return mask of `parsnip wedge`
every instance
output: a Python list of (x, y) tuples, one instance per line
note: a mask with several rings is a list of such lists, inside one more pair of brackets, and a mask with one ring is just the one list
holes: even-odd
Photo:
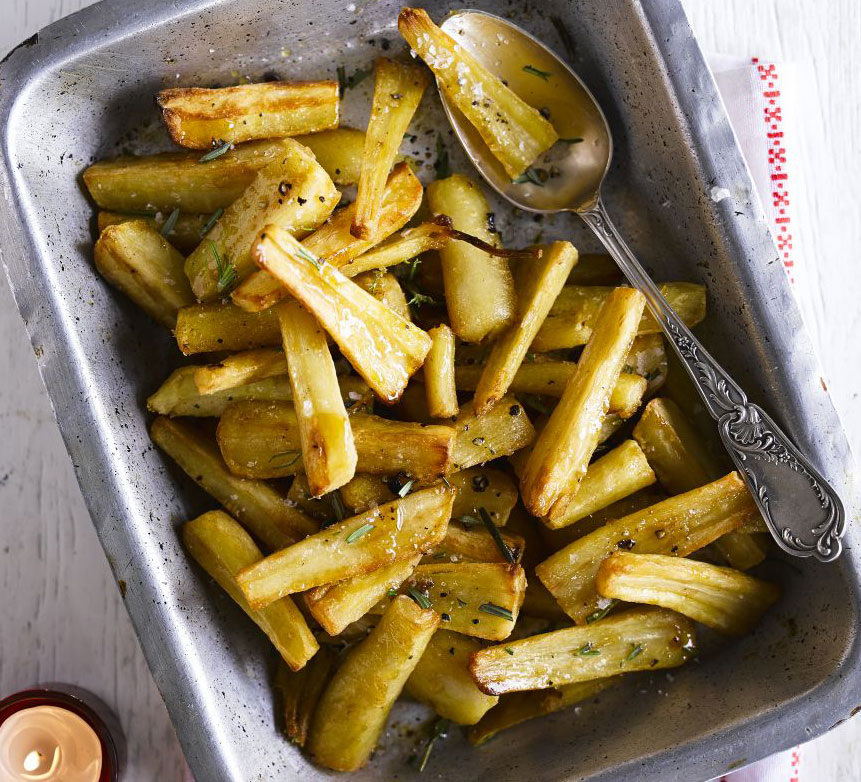
[[(285, 477), (302, 471), (298, 422), (293, 404), (281, 402), (239, 402), (225, 409), (218, 427), (218, 441), (226, 463), (235, 474), (255, 478)], [(438, 425), (424, 426), (420, 424), (386, 419), (357, 412), (349, 418), (358, 457), (358, 472), (379, 475), (395, 475), (402, 472), (417, 480), (434, 481), (447, 474), (451, 468), (455, 437), (452, 427)]]
[(225, 350), (238, 351), (267, 346), (281, 345), (280, 326), (275, 311), (267, 310), (256, 313), (249, 313), (231, 304), (212, 302), (184, 307), (178, 311), (175, 332), (175, 337), (180, 351), (185, 355)]
[(458, 415), (459, 409), (455, 379), (455, 340), (453, 332), (447, 325), (442, 324), (427, 332), (432, 340), (432, 346), (425, 362), (423, 374), (429, 414), (435, 418), (452, 418)]
[(366, 134), (355, 211), (351, 231), (354, 236), (367, 239), (377, 233), (382, 207), (384, 187), (404, 136), (430, 80), (425, 70), (411, 63), (403, 63), (379, 57), (375, 63), (375, 82), (370, 117)]
[(281, 326), (283, 345), (294, 395), (294, 410), (297, 416), (303, 463), (310, 490), (315, 497), (337, 489), (352, 478), (356, 471), (357, 454), (349, 418), (341, 395), (334, 363), (328, 347), (325, 333), (313, 316), (294, 300), (279, 303), (277, 312)]
[(510, 693), (499, 697), (499, 702), (476, 724), (467, 733), (468, 741), (474, 746), (480, 746), (496, 736), (500, 732), (529, 720), (555, 712), (589, 699), (618, 682), (621, 677), (607, 677), (607, 678), (575, 683), (547, 689)]
[[(386, 183), (381, 209), (375, 231), (365, 238), (358, 239), (349, 232), (356, 210), (356, 202), (337, 211), (320, 227), (302, 240), (302, 246), (310, 253), (342, 269), (346, 276), (354, 277), (358, 270), (353, 270), (350, 265), (359, 256), (405, 225), (418, 209), (422, 201), (423, 191), (421, 183), (406, 163), (396, 165)], [(242, 282), (232, 294), (233, 302), (247, 311), (258, 311), (274, 304), (286, 295), (286, 291), (279, 281), (263, 270), (257, 270)]]
[(280, 281), (316, 318), (332, 337), (344, 355), (382, 401), (392, 405), (400, 397), (409, 379), (420, 367), (431, 346), (431, 340), (426, 333), (397, 315), (330, 265), (309, 254), (290, 234), (276, 226), (267, 226), (254, 247), (254, 257), (257, 263)]
[(424, 9), (402, 8), (398, 21), (399, 30), (411, 47), (427, 64), (435, 74), (441, 89), (476, 129), (490, 150), (503, 166), (511, 179), (515, 179), (558, 139), (558, 135), (551, 124), (537, 110), (526, 103), (430, 20)]
[(521, 492), (524, 504), (534, 516), (547, 516), (551, 522), (563, 516), (574, 497), (597, 445), (601, 426), (608, 410), (611, 391), (616, 384), (626, 356), (633, 340), (645, 303), (643, 294), (633, 289), (617, 288), (607, 299), (596, 322), (594, 333), (579, 359), (576, 371), (548, 422), (538, 437), (521, 476)]
[(188, 254), (199, 244), (212, 217), (212, 215), (179, 213), (174, 219), (173, 212), (157, 212), (149, 216), (108, 211), (99, 211), (97, 219), (98, 229), (100, 234), (110, 226), (140, 220), (144, 221), (160, 233), (165, 229), (166, 225), (169, 230), (164, 237), (174, 247), (182, 253)]
[(316, 763), (340, 771), (354, 771), (364, 766), (376, 746), (392, 706), (418, 663), (439, 623), (439, 616), (432, 611), (422, 609), (407, 597), (396, 600), (370, 634), (349, 653), (320, 699), (312, 721), (306, 746)]
[(566, 685), (603, 678), (626, 672), (679, 667), (695, 652), (696, 637), (693, 623), (681, 615), (663, 609), (635, 608), (583, 627), (566, 628), (497, 646), (489, 647), (472, 655), (470, 670), (481, 691), (492, 695)]
[(638, 553), (686, 556), (738, 527), (759, 512), (746, 486), (737, 473), (733, 472), (712, 483), (609, 522), (558, 551), (536, 567), (536, 575), (554, 596), (567, 614), (577, 623), (585, 621), (599, 608), (600, 599), (595, 587), (595, 576), (602, 560), (617, 550), (634, 550)]
[(457, 432), (452, 458), (454, 470), (462, 470), (504, 456), (509, 455), (529, 445), (535, 436), (535, 431), (520, 403), (512, 396), (507, 396), (499, 401), (489, 413), (480, 417), (475, 413), (472, 402), (462, 406), (454, 426)]
[(517, 486), (510, 474), (493, 467), (475, 466), (449, 474), (448, 481), (457, 491), (453, 509), (453, 519), (465, 516), (469, 517), (469, 523), (474, 524), (480, 517), (479, 509), (483, 507), (496, 527), (504, 527), (518, 498)]
[(294, 136), (337, 128), (339, 116), (338, 82), (331, 81), (296, 83), (272, 81), (217, 88), (181, 87), (162, 90), (156, 96), (166, 126), (173, 141), (180, 146), (193, 149), (210, 149), (225, 141), (236, 143), (253, 140)]
[(293, 506), (270, 485), (260, 481), (243, 479), (232, 474), (225, 465), (213, 440), (188, 423), (177, 419), (159, 417), (153, 422), (150, 432), (153, 441), (175, 461), (189, 476), (222, 505), (270, 550), (278, 550), (316, 531), (319, 525)]
[(616, 552), (602, 562), (596, 577), (596, 588), (603, 597), (653, 605), (673, 610), (716, 630), (741, 637), (751, 631), (765, 611), (778, 599), (780, 591), (777, 586), (732, 569), (678, 557)]
[(397, 561), (366, 574), (352, 577), (334, 584), (326, 585), (309, 590), (304, 596), (305, 602), (311, 614), (329, 635), (338, 635), (349, 625), (365, 615), (391, 590), (396, 590), (411, 575), (421, 558), (421, 553), (411, 558)]
[(424, 653), (406, 683), (404, 690), (405, 694), (430, 706), (441, 717), (462, 725), (474, 725), (499, 701), (497, 697), (487, 695), (478, 689), (469, 672), (468, 666), (470, 655), (483, 648), (480, 641), (443, 629), (438, 629), (428, 644)]
[(284, 597), (260, 610), (251, 609), (237, 585), (236, 576), (240, 570), (259, 561), (264, 556), (247, 532), (227, 514), (221, 511), (210, 511), (182, 526), (182, 537), (185, 547), (202, 568), (217, 582), (270, 639), (284, 661), (294, 671), (302, 668), (320, 648), (301, 613), (290, 597)]
[(472, 523), (467, 527), (453, 520), (448, 527), (445, 538), (425, 555), (421, 564), (428, 564), (470, 562), (521, 562), (525, 546), (523, 537), (500, 529), (498, 536), (507, 551), (503, 551), (495, 536), (483, 526), (478, 526)]
[(336, 667), (337, 655), (332, 649), (323, 646), (303, 668), (298, 671), (292, 671), (284, 664), (279, 665), (272, 687), (280, 697), (281, 711), (283, 715), (286, 736), (291, 742), (304, 747), (311, 719), (317, 704)]
[(125, 157), (97, 162), (85, 170), (82, 178), (92, 198), (100, 208), (122, 212), (170, 213), (175, 209), (192, 214), (210, 214), (227, 207), (238, 198), (251, 183), (259, 170), (276, 161), (283, 152), (282, 141), (261, 141), (239, 146), (206, 163), (200, 163), (201, 154), (184, 152), (134, 157)]
[(568, 242), (555, 242), (546, 247), (541, 259), (534, 263), (520, 263), (515, 286), (518, 292), (518, 305), (516, 319), (495, 341), (476, 387), (474, 405), (477, 415), (485, 414), (508, 391), (525, 357), (534, 338), (578, 258), (577, 250)]
[(255, 270), (251, 249), (264, 225), (275, 225), (285, 231), (304, 234), (318, 227), (329, 216), (340, 199), (340, 195), (328, 175), (312, 156), (309, 150), (291, 139), (282, 139), (280, 153), (273, 162), (261, 169), (240, 196), (228, 206), (201, 243), (186, 260), (185, 269), (195, 295), (202, 301), (212, 301), (226, 294)]
[[(419, 565), (401, 586), (399, 592), (412, 596), (424, 605), (431, 607), (441, 615), (443, 628), (462, 634), (489, 640), (504, 640), (514, 630), (527, 582), (522, 566), (503, 563), (462, 562)], [(389, 602), (387, 598), (373, 609), (371, 613), (381, 613)]]
[(106, 227), (96, 242), (94, 250), (95, 264), (98, 271), (109, 283), (120, 290), (142, 309), (159, 322), (171, 329), (175, 327), (179, 310), (193, 303), (194, 297), (183, 271), (184, 258), (159, 232), (144, 221), (138, 220)]
[(277, 376), (284, 376), (288, 375), (287, 359), (282, 349), (259, 348), (232, 354), (215, 364), (206, 365), (195, 368), (194, 380), (199, 394), (210, 394)]
[(360, 174), (365, 135), (363, 131), (341, 125), (336, 129), (294, 137), (298, 142), (310, 148), (318, 162), (325, 169), (336, 185), (345, 186), (357, 184)]
[(366, 573), (399, 560), (408, 559), (431, 548), (444, 537), (451, 510), (454, 493), (441, 485), (415, 493), (330, 526), (311, 536), (270, 556), (239, 574), (238, 581), (250, 604), (255, 607), (263, 606), (283, 596)]
[(357, 275), (352, 278), (356, 285), (372, 295), (372, 296), (406, 321), (412, 322), (412, 314), (401, 284), (393, 274), (380, 270), (375, 270)]

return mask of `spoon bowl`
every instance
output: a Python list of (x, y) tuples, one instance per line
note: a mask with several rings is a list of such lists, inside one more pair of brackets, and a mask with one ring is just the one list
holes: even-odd
[(560, 139), (521, 176), (512, 181), (473, 127), (440, 90), (440, 96), (455, 133), (476, 168), (493, 188), (519, 208), (542, 213), (573, 211), (581, 217), (606, 248), (630, 283), (643, 293), (648, 306), (700, 394), (703, 404), (715, 421), (724, 446), (745, 481), (776, 543), (790, 554), (831, 562), (840, 555), (845, 525), (845, 508), (833, 488), (761, 407), (749, 401), (744, 391), (710, 354), (675, 313), (614, 226), (601, 199), (601, 187), (612, 157), (612, 138), (606, 118), (591, 92), (565, 62), (523, 29), (503, 19), (480, 11), (466, 10), (451, 15), (442, 25), (443, 31), (554, 125)]
[(607, 121), (595, 98), (573, 70), (537, 39), (510, 22), (490, 14), (469, 10), (455, 12), (440, 27), (491, 72), (498, 76), (520, 97), (550, 120), (561, 139), (530, 168), (542, 184), (527, 180), (520, 184), (512, 182), (475, 129), (441, 91), (444, 108), (458, 138), (471, 160), (492, 187), (519, 208), (535, 212), (580, 211), (594, 206), (612, 157), (612, 139)]

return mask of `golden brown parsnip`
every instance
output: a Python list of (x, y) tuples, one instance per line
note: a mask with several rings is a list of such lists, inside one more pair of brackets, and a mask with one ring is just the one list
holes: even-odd
[(355, 283), (406, 321), (412, 321), (412, 315), (406, 297), (399, 281), (393, 274), (380, 270), (374, 270), (357, 275), (352, 278)]
[(193, 303), (194, 298), (183, 270), (184, 258), (156, 230), (144, 221), (137, 220), (109, 226), (103, 231), (96, 242), (94, 250), (96, 268), (109, 283), (121, 291), (151, 316), (172, 330), (176, 325), (177, 313), (180, 309)]
[(211, 219), (212, 215), (179, 213), (175, 220), (171, 216), (172, 212), (157, 212), (151, 216), (145, 216), (108, 211), (99, 211), (97, 219), (99, 233), (103, 232), (109, 226), (133, 221), (142, 220), (160, 233), (165, 229), (165, 223), (170, 219), (173, 225), (165, 237), (171, 245), (184, 254), (191, 253), (200, 242), (204, 231)]
[(185, 421), (160, 417), (153, 422), (150, 432), (153, 441), (166, 453), (197, 483), (270, 550), (278, 550), (316, 531), (319, 525), (293, 506), (270, 485), (260, 481), (243, 479), (232, 474), (225, 465), (212, 438)]
[(273, 377), (288, 375), (287, 359), (282, 348), (257, 348), (228, 355), (217, 363), (196, 367), (193, 375), (199, 394), (210, 394)]
[(602, 560), (617, 550), (629, 550), (641, 553), (686, 556), (739, 527), (745, 520), (758, 512), (748, 489), (737, 473), (733, 472), (714, 482), (611, 521), (560, 550), (536, 567), (536, 574), (570, 617), (577, 623), (585, 621), (598, 609), (600, 600), (595, 588), (595, 576)]
[(516, 285), (518, 300), (517, 313), (514, 322), (503, 331), (495, 341), (476, 387), (474, 399), (474, 408), (479, 415), (486, 413), (509, 389), (525, 357), (534, 338), (578, 258), (577, 250), (568, 242), (555, 242), (544, 249), (543, 256), (537, 261), (530, 263), (524, 261), (519, 264)]
[(312, 721), (306, 746), (315, 762), (325, 767), (341, 771), (354, 771), (364, 766), (376, 746), (391, 708), (417, 664), (439, 623), (439, 616), (432, 611), (422, 609), (408, 598), (403, 597), (394, 601), (379, 623), (364, 640), (350, 651), (321, 697)]
[(225, 295), (256, 269), (250, 252), (260, 232), (266, 225), (274, 225), (283, 230), (302, 235), (316, 228), (329, 216), (340, 199), (340, 195), (326, 172), (315, 160), (308, 149), (291, 139), (281, 139), (281, 152), (273, 162), (258, 171), (253, 180), (237, 199), (228, 206), (201, 243), (186, 260), (185, 270), (195, 294), (200, 301), (212, 301)]
[(455, 340), (453, 332), (447, 325), (442, 324), (427, 331), (432, 340), (432, 347), (426, 358), (423, 370), (428, 409), (431, 416), (435, 418), (452, 418), (457, 416), (459, 409), (455, 379)]
[(484, 507), (495, 526), (502, 527), (507, 523), (510, 514), (518, 499), (518, 492), (516, 484), (509, 473), (492, 467), (474, 466), (448, 475), (447, 480), (457, 492), (453, 508), (453, 518), (470, 517), (470, 523), (479, 519), (479, 508)]
[(396, 561), (411, 558), (430, 549), (444, 537), (451, 510), (452, 492), (442, 485), (418, 492), (332, 525), (309, 537), (270, 556), (239, 574), (238, 581), (250, 604), (256, 607), (266, 605), (282, 596), (367, 573)]
[(254, 247), (254, 257), (257, 263), (280, 281), (316, 318), (332, 337), (344, 355), (382, 401), (392, 405), (400, 397), (410, 377), (420, 368), (432, 342), (425, 332), (406, 321), (328, 264), (311, 255), (287, 232), (275, 226), (267, 226)]
[(438, 629), (428, 644), (424, 653), (406, 683), (404, 690), (405, 694), (428, 705), (441, 717), (462, 725), (474, 725), (499, 701), (497, 697), (487, 695), (478, 689), (468, 670), (470, 655), (480, 650), (482, 646), (480, 641), (443, 629)]
[(631, 609), (582, 627), (571, 627), (484, 649), (471, 656), (470, 671), (482, 692), (498, 695), (510, 692), (541, 689), (603, 678), (633, 671), (679, 667), (695, 652), (696, 635), (693, 623), (685, 617), (668, 610), (644, 607)]
[(298, 142), (310, 148), (318, 162), (326, 171), (337, 186), (346, 186), (357, 184), (360, 174), (365, 135), (364, 131), (344, 126), (334, 129), (295, 137)]
[(504, 552), (489, 530), (471, 521), (468, 527), (455, 521), (450, 522), (444, 539), (424, 556), (421, 564), (428, 564), (470, 562), (521, 562), (524, 550), (524, 539), (519, 535), (500, 530), (499, 535), (508, 552)]
[(762, 615), (779, 597), (780, 591), (776, 585), (755, 578), (733, 569), (673, 556), (616, 552), (602, 562), (596, 577), (596, 586), (599, 594), (607, 598), (659, 606), (675, 611), (718, 631), (739, 636), (749, 633), (757, 623)]
[(608, 296), (595, 324), (595, 330), (578, 362), (577, 370), (545, 427), (538, 436), (521, 476), (521, 492), (524, 504), (533, 515), (548, 517), (551, 522), (563, 516), (574, 497), (599, 440), (601, 426), (608, 410), (611, 391), (616, 384), (642, 314), (646, 299), (640, 292), (629, 288), (618, 288)]
[(269, 310), (253, 313), (246, 312), (232, 304), (213, 302), (184, 307), (178, 311), (175, 332), (175, 337), (180, 351), (185, 355), (225, 350), (238, 351), (267, 346), (276, 346), (281, 344), (280, 326), (275, 311)]
[(490, 412), (482, 416), (476, 415), (472, 402), (463, 405), (454, 426), (457, 432), (452, 458), (454, 470), (462, 470), (504, 456), (512, 454), (531, 443), (535, 435), (535, 431), (524, 410), (515, 397), (509, 395), (499, 401)]
[(279, 664), (272, 687), (280, 697), (281, 711), (284, 718), (285, 732), (289, 741), (304, 747), (311, 718), (318, 702), (336, 667), (337, 656), (333, 649), (323, 646), (300, 671), (291, 671), (286, 664)]
[(181, 87), (162, 90), (156, 96), (166, 126), (173, 141), (180, 146), (193, 149), (211, 149), (225, 142), (237, 143), (254, 140), (294, 136), (337, 128), (339, 116), (338, 82), (330, 81), (295, 83), (271, 81), (217, 88)]
[[(498, 333), (514, 320), (517, 305), (513, 277), (506, 259), (493, 256), (463, 241), (453, 241), (440, 248), (439, 252), (443, 273), (446, 301), (451, 328), (458, 337), (468, 342), (480, 342)], [(435, 215), (447, 215), (455, 228), (495, 246), (499, 244), (498, 234), (491, 232), (488, 222), (489, 206), (478, 184), (464, 175), (456, 174), (450, 177), (431, 183), (426, 190), (428, 206)]]
[(217, 582), (270, 639), (282, 658), (292, 670), (299, 670), (320, 648), (301, 613), (290, 597), (283, 598), (260, 610), (252, 610), (237, 585), (236, 576), (240, 570), (262, 559), (263, 555), (247, 532), (227, 514), (221, 511), (211, 511), (183, 525), (182, 537), (185, 547), (202, 568)]
[(354, 236), (367, 239), (376, 234), (382, 209), (383, 193), (389, 172), (396, 159), (400, 145), (430, 80), (426, 71), (417, 65), (379, 58), (375, 62), (375, 83), (362, 160), (362, 166), (351, 231)]
[(436, 75), (440, 88), (476, 129), (492, 153), (500, 162), (511, 179), (515, 179), (558, 139), (558, 135), (551, 124), (535, 108), (531, 107), (431, 21), (424, 9), (403, 8), (398, 19), (399, 30), (411, 47), (427, 64)]

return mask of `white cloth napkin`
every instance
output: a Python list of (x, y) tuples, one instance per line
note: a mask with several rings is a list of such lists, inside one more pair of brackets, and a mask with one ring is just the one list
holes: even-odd
[[(712, 55), (707, 58), (751, 174), (777, 246), (779, 256), (798, 296), (806, 288), (796, 283), (804, 272), (801, 251), (794, 226), (793, 201), (800, 188), (796, 168), (792, 167), (793, 156), (792, 135), (794, 106), (791, 92), (792, 75), (788, 65), (758, 59)], [(719, 778), (714, 782), (799, 782), (803, 779), (801, 772), (801, 749), (796, 747)], [(714, 192), (712, 198), (720, 198), (722, 193)]]

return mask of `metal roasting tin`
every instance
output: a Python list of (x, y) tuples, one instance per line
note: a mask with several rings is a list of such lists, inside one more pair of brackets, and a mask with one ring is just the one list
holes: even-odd
[[(94, 160), (125, 151), (152, 151), (169, 145), (156, 117), (153, 95), (161, 86), (226, 84), (272, 72), (290, 79), (334, 77), (336, 66), (365, 67), (390, 41), (389, 54), (404, 50), (396, 29), (398, 4), (385, 0), (349, 4), (344, 0), (107, 0), (55, 23), (14, 50), (0, 66), (3, 207), (0, 211), (1, 255), (93, 520), (117, 580), (126, 583), (124, 599), (193, 771), (200, 782), (336, 778), (315, 766), (279, 735), (269, 686), (276, 658), (263, 637), (180, 550), (176, 527), (211, 503), (149, 443), (145, 398), (182, 359), (169, 335), (99, 279), (93, 265), (94, 209), (80, 185), (79, 173)], [(469, 0), (477, 7), (511, 18), (564, 54), (566, 50), (551, 17), (561, 17), (574, 40), (573, 65), (606, 110), (617, 148), (605, 196), (624, 236), (659, 279), (700, 280), (708, 285), (710, 314), (698, 331), (706, 345), (788, 432), (841, 493), (851, 522), (859, 506), (851, 457), (719, 96), (680, 4), (674, 0), (553, 0), (532, 4)], [(860, 709), (858, 532), (849, 525), (845, 552), (835, 565), (772, 557), (761, 570), (784, 586), (784, 595), (756, 632), (740, 641), (706, 641), (700, 659), (672, 672), (636, 678), (577, 708), (525, 724), (476, 750), (455, 730), (433, 751), (425, 778), (540, 782), (554, 780), (704, 780), (820, 734)], [(372, 763), (352, 777), (358, 781), (418, 777), (408, 761), (428, 735), (431, 715), (421, 706), (399, 702)], [(500, 230), (509, 244), (556, 237), (572, 238), (583, 251), (597, 248), (573, 214), (537, 222), (494, 201)], [(409, 146), (417, 162), (432, 164), (437, 131), (450, 140), (437, 98), (429, 94)], [(371, 79), (346, 95), (345, 119), (364, 125)], [(451, 8), (435, 0), (425, 5), (438, 22)], [(470, 170), (452, 141), (453, 170)], [(713, 202), (712, 187), (726, 188), (732, 197)]]

